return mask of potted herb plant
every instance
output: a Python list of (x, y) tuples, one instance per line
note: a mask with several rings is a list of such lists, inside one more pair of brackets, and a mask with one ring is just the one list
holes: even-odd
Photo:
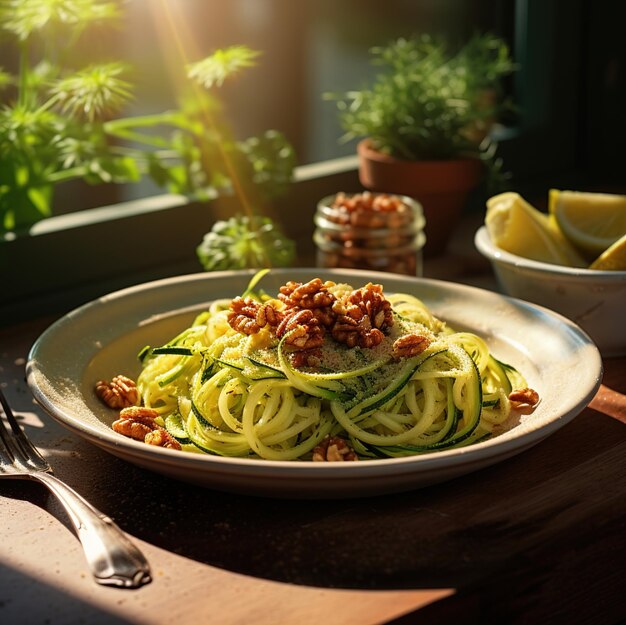
[(345, 139), (362, 138), (357, 146), (360, 182), (369, 190), (404, 194), (416, 198), (423, 206), (426, 218), (426, 252), (432, 255), (443, 251), (469, 193), (481, 181), (487, 163), (493, 175), (497, 175), (501, 164), (494, 156), (494, 146), (488, 137), (490, 128), (506, 104), (501, 98), (501, 79), (515, 69), (506, 43), (491, 34), (477, 34), (455, 53), (446, 40), (428, 35), (407, 39), (401, 38), (386, 46), (372, 49), (372, 64), (381, 69), (370, 86), (340, 94), (327, 94), (327, 98), (336, 101)]

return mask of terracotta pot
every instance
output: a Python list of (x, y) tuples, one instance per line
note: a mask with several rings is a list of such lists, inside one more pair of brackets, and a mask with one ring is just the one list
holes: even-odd
[(468, 196), (480, 181), (483, 171), (483, 163), (477, 159), (467, 159), (432, 161), (411, 161), (399, 159), (379, 152), (371, 147), (369, 140), (365, 139), (358, 144), (357, 149), (359, 157), (359, 178), (362, 185), (371, 191), (395, 193), (411, 196), (421, 203), (426, 220), (425, 232), (427, 238), (424, 250), (425, 255), (432, 256), (444, 252), (453, 231), (459, 220)]

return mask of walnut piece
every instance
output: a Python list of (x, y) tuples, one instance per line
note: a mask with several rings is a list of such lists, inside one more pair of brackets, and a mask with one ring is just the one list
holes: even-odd
[(285, 343), (293, 349), (300, 350), (306, 350), (316, 348), (321, 346), (323, 342), (325, 331), (311, 310), (306, 309), (304, 310), (293, 310), (288, 313), (278, 327), (276, 331), (277, 338), (281, 338), (289, 333), (291, 334), (285, 339)]
[(228, 324), (237, 332), (248, 335), (255, 334), (260, 331), (260, 327), (256, 320), (259, 304), (250, 298), (237, 297), (230, 302), (230, 310), (227, 316)]
[(393, 345), (393, 355), (395, 359), (408, 358), (421, 354), (431, 343), (430, 339), (426, 336), (418, 334), (408, 334), (397, 339)]
[(332, 307), (336, 297), (328, 291), (328, 287), (335, 286), (334, 282), (328, 281), (323, 283), (320, 278), (316, 278), (304, 284), (290, 281), (285, 285), (280, 288), (279, 299), (291, 308), (316, 309)]
[(140, 402), (140, 395), (135, 383), (133, 380), (123, 375), (117, 375), (109, 382), (105, 380), (99, 380), (95, 386), (95, 392), (101, 401), (111, 408), (119, 409), (131, 406), (137, 406)]
[(322, 354), (320, 349), (308, 349), (306, 350), (296, 351), (290, 354), (291, 363), (295, 368), (308, 367), (312, 368), (317, 367), (321, 364), (321, 358)]
[(340, 315), (331, 330), (331, 334), (336, 341), (345, 344), (349, 347), (373, 348), (382, 342), (384, 335), (378, 328), (372, 328), (368, 315), (364, 315), (358, 320), (348, 315)]
[(125, 436), (150, 444), (180, 450), (181, 446), (166, 430), (155, 422), (158, 412), (152, 409), (145, 407), (134, 406), (125, 408), (119, 412), (119, 419), (112, 424), (112, 429), (116, 432)]
[(284, 318), (285, 314), (277, 309), (269, 303), (258, 306), (255, 320), (260, 328), (267, 326), (274, 328), (278, 326)]
[(335, 436), (327, 436), (313, 450), (312, 460), (316, 462), (351, 461), (358, 461), (358, 457), (356, 454), (343, 438)]
[[(394, 322), (392, 308), (390, 302), (384, 297), (382, 285), (369, 283), (363, 287), (352, 292), (347, 298), (347, 303), (357, 307), (363, 314), (368, 316), (372, 327), (382, 330), (389, 327), (393, 326)], [(352, 311), (355, 309), (349, 306), (348, 310)], [(352, 315), (349, 311), (347, 314)]]
[(179, 442), (164, 429), (159, 427), (158, 429), (152, 431), (145, 435), (144, 442), (151, 445), (178, 450), (181, 450), (181, 446)]
[(243, 334), (250, 335), (258, 333), (263, 327), (268, 326), (274, 328), (278, 326), (283, 319), (285, 315), (269, 303), (262, 304), (250, 298), (245, 298), (237, 297), (230, 302), (230, 310), (227, 316), (228, 323), (234, 330)]
[(508, 398), (512, 403), (522, 405), (535, 406), (539, 401), (539, 394), (534, 389), (528, 388), (523, 388), (512, 391), (509, 395)]
[(390, 302), (383, 295), (382, 286), (369, 283), (366, 286), (348, 293), (333, 304), (333, 311), (338, 317), (330, 332), (334, 339), (351, 347), (358, 346), (365, 348), (372, 348), (381, 343), (384, 337), (384, 330), (392, 326), (394, 322), (393, 313)]
[(119, 419), (112, 424), (112, 428), (115, 432), (134, 439), (143, 441), (147, 434), (159, 427), (153, 420), (159, 415), (155, 410), (144, 407), (133, 406), (125, 408), (119, 412)]

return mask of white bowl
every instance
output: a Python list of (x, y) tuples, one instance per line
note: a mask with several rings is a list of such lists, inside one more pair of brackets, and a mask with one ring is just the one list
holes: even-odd
[(546, 307), (565, 316), (581, 327), (591, 338), (605, 357), (626, 355), (626, 271), (601, 271), (560, 266), (528, 259), (509, 253), (499, 248), (492, 242), (485, 225), (476, 232), (475, 243), (477, 250), (491, 261), (500, 288), (508, 295)]

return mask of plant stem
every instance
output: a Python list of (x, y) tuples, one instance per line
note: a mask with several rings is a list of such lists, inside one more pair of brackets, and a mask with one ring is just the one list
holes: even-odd
[(51, 173), (46, 176), (46, 181), (50, 183), (54, 184), (85, 176), (87, 173), (86, 167), (82, 166), (56, 171)]
[(180, 127), (177, 114), (171, 112), (159, 113), (161, 114), (146, 115), (129, 118), (108, 121), (104, 123), (103, 128), (107, 134), (120, 138), (159, 148), (169, 148), (170, 142), (159, 137), (150, 136), (136, 131), (137, 128), (147, 128), (162, 125), (171, 125)]
[(30, 70), (29, 47), (27, 40), (20, 41), (19, 79), (18, 92), (18, 105), (23, 108), (26, 108), (29, 98)]

